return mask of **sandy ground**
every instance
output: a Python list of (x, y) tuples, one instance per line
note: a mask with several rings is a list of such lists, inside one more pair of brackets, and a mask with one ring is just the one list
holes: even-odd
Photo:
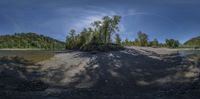
[(199, 75), (200, 69), (191, 62), (184, 58), (177, 55), (177, 50), (161, 48), (152, 48), (132, 47), (128, 47), (122, 51), (104, 52), (90, 53), (74, 51), (73, 52), (59, 53), (49, 60), (44, 61), (36, 64), (30, 65), (14, 63), (8, 63), (0, 64), (2, 68), (0, 70), (1, 75), (0, 78), (1, 82), (0, 87), (4, 86), (1, 90), (0, 99), (7, 98), (26, 99), (30, 97), (37, 99), (67, 99), (65, 98), (74, 99), (181, 99), (199, 99), (200, 95), (198, 94), (200, 89)]
[[(168, 54), (168, 55), (172, 54), (176, 54), (177, 53), (179, 49), (175, 49), (163, 48), (159, 48), (145, 47), (139, 47), (133, 46), (135, 47), (126, 47), (128, 48), (138, 50), (142, 52), (144, 52), (144, 54), (149, 54), (148, 53), (149, 51), (152, 52), (162, 55), (164, 55)], [(146, 52), (147, 53), (145, 53), (145, 52)]]

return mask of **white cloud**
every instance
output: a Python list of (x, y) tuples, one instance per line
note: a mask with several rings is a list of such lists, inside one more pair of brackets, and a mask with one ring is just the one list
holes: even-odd
[(117, 15), (117, 13), (113, 11), (100, 11), (90, 10), (86, 10), (82, 13), (86, 13), (77, 20), (73, 23), (72, 23), (71, 27), (72, 27), (78, 31), (82, 30), (84, 27), (88, 27), (92, 24), (91, 23), (95, 21), (100, 20), (103, 18), (101, 17), (108, 16)]
[[(73, 16), (75, 12), (77, 14), (76, 17), (72, 18), (69, 19), (71, 19), (70, 23), (71, 22), (69, 26), (68, 24), (68, 30), (65, 31), (69, 31), (70, 29), (74, 29), (78, 32), (80, 32), (84, 27), (88, 27), (92, 25), (90, 24), (95, 21), (100, 20), (103, 18), (101, 17), (108, 16), (119, 15), (123, 17), (131, 16), (139, 13), (135, 12), (137, 11), (133, 9), (119, 10), (110, 10), (105, 8), (89, 6), (85, 8), (77, 8), (79, 7), (71, 8), (62, 8), (58, 10), (55, 10), (59, 13), (63, 15), (63, 14), (67, 16), (74, 17), (69, 14), (72, 13), (73, 13)], [(120, 30), (120, 32), (126, 32), (126, 30), (124, 24), (121, 22), (119, 26)], [(66, 16), (66, 20), (68, 20), (67, 18)]]
[(88, 16), (83, 18), (82, 18), (78, 20), (74, 23), (71, 25), (71, 28), (78, 30), (76, 31), (80, 31), (85, 27), (89, 27), (90, 26), (92, 22), (99, 20), (101, 20), (102, 17), (100, 16)]

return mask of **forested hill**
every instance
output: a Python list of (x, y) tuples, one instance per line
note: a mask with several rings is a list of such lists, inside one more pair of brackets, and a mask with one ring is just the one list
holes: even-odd
[(0, 48), (29, 48), (40, 49), (51, 50), (55, 50), (64, 49), (65, 43), (57, 40), (50, 37), (44, 36), (45, 35), (41, 35), (34, 33), (16, 33), (12, 35), (0, 35)]
[(193, 38), (185, 42), (184, 45), (194, 47), (200, 47), (200, 36)]

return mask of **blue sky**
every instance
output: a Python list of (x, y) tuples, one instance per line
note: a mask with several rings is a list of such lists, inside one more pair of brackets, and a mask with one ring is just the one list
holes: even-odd
[(167, 38), (172, 38), (177, 39), (183, 42), (191, 38), (196, 36), (200, 36), (200, 0), (0, 0), (0, 34), (11, 34), (17, 32), (34, 32), (50, 36), (60, 40), (64, 41), (68, 31), (71, 29), (77, 29), (75, 30), (80, 31), (85, 27), (89, 26), (92, 21), (99, 20), (104, 16), (118, 15), (122, 16), (120, 27), (121, 31), (119, 33), (123, 39), (127, 38), (133, 41), (137, 36), (137, 32), (142, 31), (148, 34), (151, 41), (154, 37), (155, 38), (162, 42)]

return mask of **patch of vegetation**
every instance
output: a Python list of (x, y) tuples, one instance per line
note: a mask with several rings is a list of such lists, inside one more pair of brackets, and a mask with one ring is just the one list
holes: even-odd
[(92, 23), (92, 27), (86, 28), (80, 33), (76, 34), (76, 31), (72, 29), (66, 39), (66, 49), (77, 49), (85, 51), (103, 51), (118, 50), (123, 48), (121, 45), (121, 39), (117, 33), (116, 35), (116, 39), (114, 44), (112, 41), (112, 35), (118, 31), (119, 31), (119, 29), (118, 25), (120, 21), (121, 17), (120, 16), (116, 16), (108, 17), (110, 16), (106, 16), (102, 18), (102, 21), (96, 21)]
[(62, 42), (52, 38), (46, 36), (35, 34), (37, 33), (16, 33), (13, 35), (1, 35), (0, 38), (0, 48), (18, 48), (23, 49), (21, 48), (26, 49), (36, 49), (53, 50), (57, 50), (64, 49), (65, 43)]
[(184, 45), (188, 47), (193, 47), (200, 48), (200, 36), (193, 38), (185, 42)]
[(159, 41), (155, 38), (151, 41), (149, 41), (148, 35), (145, 33), (141, 31), (140, 30), (137, 34), (138, 37), (133, 41), (131, 41), (126, 38), (125, 41), (122, 42), (122, 45), (127, 46), (135, 46), (150, 47), (164, 47), (173, 48), (177, 48), (181, 45), (180, 44), (178, 40), (170, 39), (166, 39), (164, 45), (163, 43), (159, 43)]
[(170, 39), (166, 39), (166, 45), (165, 43), (166, 47), (173, 48), (178, 48), (180, 44), (178, 40)]

